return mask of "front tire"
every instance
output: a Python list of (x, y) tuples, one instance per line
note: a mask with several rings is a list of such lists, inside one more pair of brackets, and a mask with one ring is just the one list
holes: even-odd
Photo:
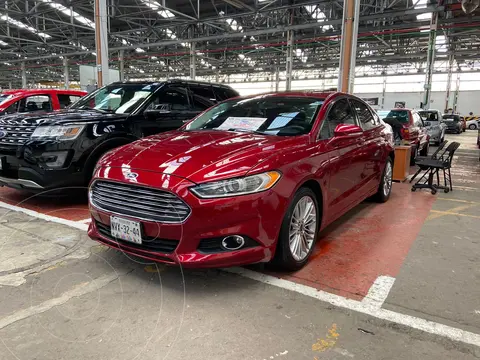
[(469, 124), (469, 129), (472, 130), (476, 130), (477, 126), (475, 124), (471, 124), (470, 126)]
[(283, 270), (294, 271), (301, 269), (307, 263), (317, 241), (320, 224), (320, 210), (315, 194), (310, 188), (302, 187), (296, 193), (286, 213), (282, 223), (277, 245), (275, 257), (273, 262)]
[[(393, 184), (393, 163), (392, 159), (388, 156), (387, 160), (377, 192), (374, 196), (374, 200), (380, 203), (385, 203), (390, 198)], [(412, 191), (414, 191), (413, 189), (412, 187)]]

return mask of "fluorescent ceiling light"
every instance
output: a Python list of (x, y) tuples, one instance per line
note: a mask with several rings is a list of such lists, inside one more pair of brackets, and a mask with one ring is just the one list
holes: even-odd
[(6, 22), (15, 26), (21, 29), (24, 29), (45, 39), (51, 38), (51, 36), (45, 33), (41, 32), (34, 28), (10, 17), (1, 13), (0, 14), (0, 20)]
[(11, 66), (12, 64), (8, 62), (3, 62), (4, 65)]
[(8, 46), (8, 43), (4, 42), (5, 41), (0, 40), (0, 46)]
[(67, 7), (52, 0), (38, 0), (41, 2), (47, 4), (51, 7), (70, 17), (73, 17), (77, 21), (83, 24), (88, 26), (94, 30), (95, 26), (94, 22)]

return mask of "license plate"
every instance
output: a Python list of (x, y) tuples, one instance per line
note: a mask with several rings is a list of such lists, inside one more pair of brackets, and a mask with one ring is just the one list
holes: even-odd
[(110, 219), (111, 233), (112, 237), (123, 240), (138, 244), (142, 244), (141, 229), (140, 223), (133, 221), (113, 216), (112, 215)]

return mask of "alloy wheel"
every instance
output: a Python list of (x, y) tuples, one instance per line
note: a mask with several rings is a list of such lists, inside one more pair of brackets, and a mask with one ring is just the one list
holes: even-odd
[(390, 161), (387, 161), (385, 170), (384, 177), (383, 191), (385, 196), (389, 195), (392, 188), (393, 178), (393, 176), (392, 165)]
[(308, 255), (314, 242), (317, 222), (317, 212), (314, 200), (309, 196), (303, 196), (297, 203), (294, 209), (290, 223), (289, 232), (289, 245), (291, 254), (296, 261), (303, 261)]

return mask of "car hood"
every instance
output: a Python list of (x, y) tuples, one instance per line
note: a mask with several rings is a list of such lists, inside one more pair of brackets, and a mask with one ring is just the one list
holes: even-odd
[(193, 182), (199, 183), (244, 175), (255, 166), (284, 150), (294, 151), (295, 147), (307, 142), (305, 136), (295, 137), (285, 137), (257, 134), (207, 130), (201, 131), (174, 131), (145, 138), (124, 146), (110, 153), (101, 160), (99, 166), (127, 167), (133, 170), (145, 170), (169, 174), (188, 179)]
[(123, 119), (127, 117), (127, 114), (118, 114), (102, 113), (95, 111), (81, 110), (63, 110), (49, 113), (44, 112), (21, 113), (3, 116), (0, 117), (0, 124), (9, 125), (19, 124), (32, 125), (38, 125), (42, 124), (49, 125), (58, 125), (83, 122), (97, 122), (103, 120), (108, 120)]

